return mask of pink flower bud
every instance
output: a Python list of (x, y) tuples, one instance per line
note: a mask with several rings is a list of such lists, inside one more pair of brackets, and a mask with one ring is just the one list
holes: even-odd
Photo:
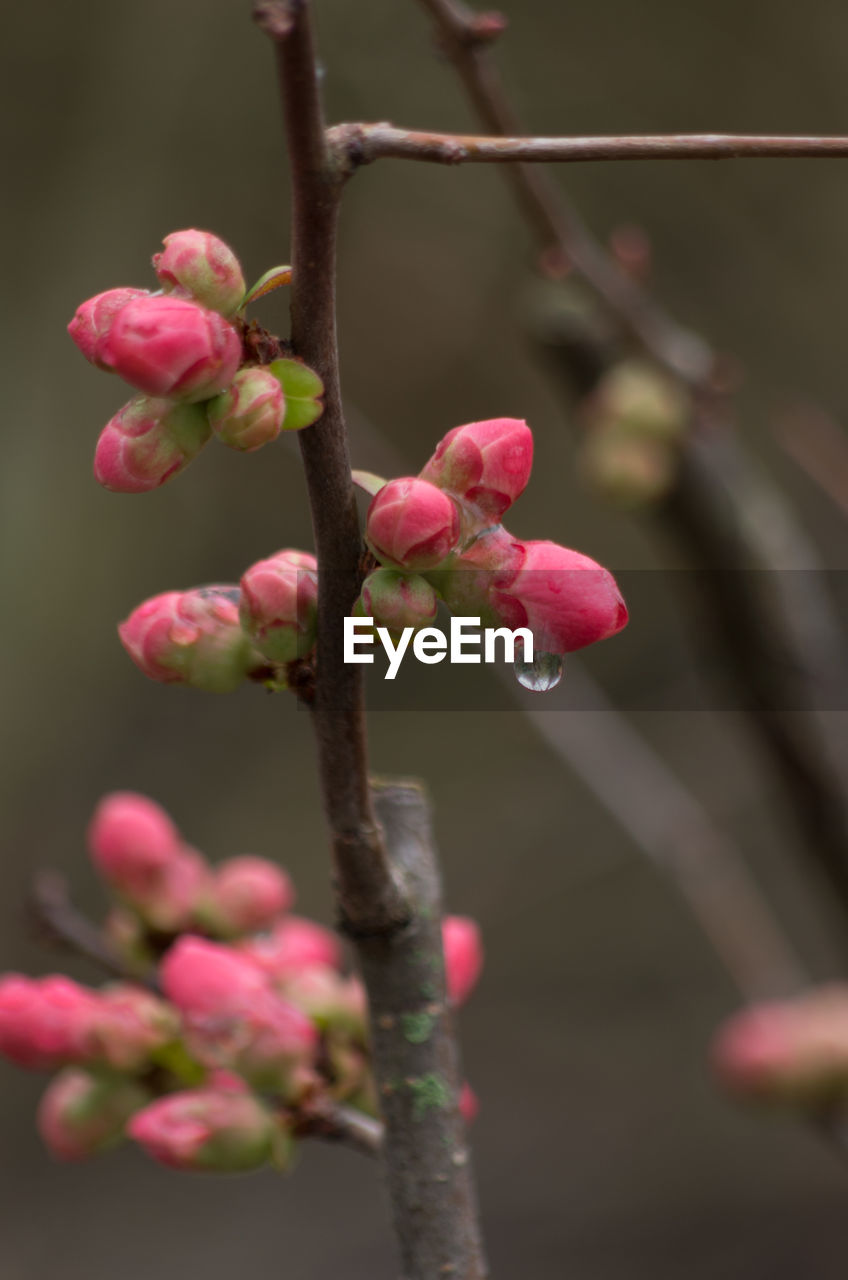
[(446, 916), (443, 921), (442, 930), (445, 959), (446, 985), (449, 1000), (456, 1005), (464, 1003), (477, 983), (483, 964), (483, 952), (479, 926), (471, 918), (458, 916)]
[(34, 1069), (52, 1069), (70, 1063), (84, 1061), (87, 1055), (87, 1039), (96, 1004), (94, 994), (63, 976), (50, 976), (36, 981), (13, 973), (0, 979), (0, 1052), (19, 1066)]
[(276, 439), (282, 428), (285, 415), (285, 397), (279, 380), (267, 369), (250, 367), (239, 370), (228, 388), (205, 405), (209, 422), (218, 439), (229, 447), (240, 451), (251, 452)]
[(235, 689), (258, 664), (259, 659), (239, 623), (239, 591), (235, 586), (218, 585), (181, 592), (173, 591), (153, 597), (136, 608), (118, 629), (122, 643), (136, 665), (150, 678), (159, 682), (185, 685), (214, 692), (229, 692)]
[[(514, 625), (504, 617), (503, 607), (497, 609), (493, 603), (496, 593), (502, 592), (515, 578), (526, 557), (525, 545), (516, 539), (499, 524), (478, 537), (452, 561), (449, 569), (439, 571), (433, 578), (446, 604), (452, 613), (458, 616), (479, 616), (483, 626)], [(514, 612), (522, 617), (521, 609), (516, 608)]]
[(443, 562), (456, 548), (460, 534), (459, 512), (454, 501), (434, 485), (417, 478), (403, 478), (389, 481), (375, 496), (368, 511), (365, 539), (378, 559), (393, 567), (422, 570), (434, 568)]
[(364, 581), (360, 598), (363, 616), (373, 617), (376, 626), (383, 626), (394, 631), (400, 631), (409, 626), (419, 628), (431, 623), (436, 616), (438, 604), (437, 594), (429, 582), (420, 575), (405, 573), (394, 569), (380, 568), (371, 573)]
[(221, 240), (211, 233), (194, 229), (188, 229), (172, 233), (164, 238), (165, 250), (153, 256), (153, 265), (159, 280), (166, 291), (183, 291), (201, 305), (229, 317), (238, 310), (246, 290), (245, 282), (239, 261), (231, 249)]
[(308, 655), (315, 643), (317, 620), (317, 562), (312, 554), (291, 550), (284, 550), (251, 566), (242, 577), (240, 615), (242, 627), (259, 651), (271, 662), (288, 663)]
[(86, 1060), (92, 1064), (105, 1065), (120, 1072), (136, 1072), (147, 1066), (155, 1053), (178, 1038), (180, 1027), (175, 1011), (163, 1001), (144, 989), (128, 984), (113, 984), (95, 994), (95, 1005), (86, 1034)]
[(185, 468), (209, 440), (211, 431), (204, 407), (198, 404), (180, 403), (138, 395), (127, 403), (105, 426), (98, 440), (94, 462), (94, 475), (99, 484), (113, 492), (131, 493), (146, 492), (158, 487)]
[(536, 651), (561, 654), (573, 651), (613, 635), (626, 625), (628, 618), (627, 608), (611, 573), (586, 556), (551, 542), (532, 541), (524, 544), (524, 560), (508, 585), (501, 589), (493, 588), (490, 599), (505, 625), (514, 628), (525, 626), (532, 630)]
[(249, 958), (271, 979), (278, 982), (313, 966), (340, 967), (342, 958), (339, 940), (334, 933), (313, 921), (290, 914), (268, 933), (246, 940), (238, 945), (238, 951)]
[(269, 1161), (274, 1153), (275, 1126), (270, 1113), (253, 1094), (230, 1089), (203, 1088), (178, 1092), (157, 1100), (135, 1114), (128, 1126), (128, 1134), (156, 1160), (169, 1167), (182, 1170), (242, 1171), (257, 1168)]
[(96, 808), (88, 829), (87, 838), (92, 859), (97, 869), (113, 887), (130, 896), (146, 893), (160, 881), (164, 868), (180, 851), (181, 841), (177, 828), (163, 808), (145, 796), (131, 792), (115, 792), (105, 796)]
[(149, 395), (193, 402), (211, 398), (226, 388), (234, 377), (242, 358), (241, 342), (234, 328), (218, 314), (189, 301), (172, 296), (151, 295), (132, 300), (119, 310), (99, 348), (102, 362), (139, 390)]
[(727, 1021), (717, 1035), (712, 1048), (713, 1066), (722, 1083), (730, 1090), (743, 1096), (792, 1103), (812, 1102), (848, 1088), (848, 985), (833, 984), (786, 1001), (767, 1003), (744, 1010)]
[(313, 965), (290, 974), (281, 985), (281, 989), (287, 999), (303, 1012), (324, 1031), (339, 1030), (360, 1037), (364, 1037), (367, 1013), (367, 1001), (363, 984), (356, 977), (343, 977), (337, 969), (321, 965)]
[(266, 976), (248, 957), (228, 947), (184, 936), (166, 953), (160, 972), (163, 990), (183, 1015), (187, 1044), (194, 1055), (208, 1066), (236, 1071), (258, 1087), (276, 1089), (289, 1097), (302, 1087), (318, 1046), (317, 1031), (307, 1016), (274, 993)]
[(275, 864), (263, 858), (246, 855), (227, 860), (215, 872), (209, 886), (206, 901), (201, 908), (203, 922), (218, 932), (234, 935), (254, 932), (269, 925), (294, 903), (294, 889), (290, 878)]
[(69, 334), (87, 360), (108, 372), (109, 368), (102, 360), (101, 347), (118, 312), (131, 301), (138, 298), (149, 296), (147, 291), (134, 288), (117, 288), (99, 294), (89, 299), (78, 308), (68, 327)]
[(526, 487), (532, 469), (533, 451), (532, 434), (525, 421), (511, 418), (499, 418), (470, 424), (453, 429), (445, 436), (421, 474), (422, 478), (464, 499), (475, 506), (489, 521), (498, 521)]
[(126, 1079), (98, 1078), (82, 1070), (71, 1068), (62, 1072), (51, 1082), (42, 1098), (37, 1114), (38, 1131), (51, 1153), (60, 1160), (75, 1161), (86, 1159), (119, 1141), (131, 1116), (145, 1105), (150, 1097), (143, 1088)]
[(464, 1082), (461, 1087), (458, 1104), (460, 1113), (467, 1126), (475, 1120), (479, 1110), (479, 1101), (474, 1091), (468, 1082)]
[(206, 897), (212, 873), (204, 857), (194, 849), (184, 845), (177, 857), (169, 863), (159, 884), (147, 895), (135, 899), (133, 904), (150, 928), (159, 933), (177, 933), (189, 927), (195, 919), (199, 905)]

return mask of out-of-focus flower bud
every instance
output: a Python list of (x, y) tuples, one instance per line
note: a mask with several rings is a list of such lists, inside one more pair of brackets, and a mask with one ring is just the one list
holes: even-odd
[(306, 1015), (273, 992), (266, 976), (248, 957), (228, 947), (184, 936), (166, 954), (159, 973), (166, 996), (177, 1006), (183, 1016), (188, 1047), (196, 1057), (210, 1067), (235, 1070), (259, 1088), (274, 1088), (285, 1096), (293, 1096), (304, 1084), (318, 1045), (316, 1029)]
[(167, 592), (152, 598), (136, 608), (118, 628), (122, 643), (136, 665), (150, 678), (160, 682), (186, 685), (213, 692), (229, 692), (235, 689), (260, 662), (239, 622), (239, 589), (233, 586), (219, 585), (184, 591)]
[(100, 368), (109, 371), (109, 367), (102, 361), (101, 346), (108, 334), (115, 317), (122, 308), (135, 299), (149, 296), (148, 291), (127, 287), (108, 290), (89, 299), (78, 308), (68, 327), (69, 334), (86, 359)]
[(587, 403), (584, 412), (590, 429), (600, 425), (617, 428), (621, 432), (666, 442), (678, 441), (685, 434), (690, 412), (689, 397), (680, 385), (650, 363), (642, 360), (629, 360), (616, 365), (603, 378)]
[(115, 1144), (124, 1136), (127, 1121), (149, 1101), (149, 1094), (134, 1082), (124, 1079), (95, 1077), (83, 1070), (71, 1068), (62, 1072), (51, 1082), (41, 1100), (37, 1114), (37, 1126), (44, 1143), (56, 1158), (67, 1161), (84, 1160)]
[(525, 553), (523, 563), (508, 585), (491, 593), (491, 603), (509, 628), (528, 627), (533, 633), (535, 650), (563, 655), (615, 634), (625, 626), (628, 619), (627, 608), (611, 573), (585, 555), (547, 541), (531, 541), (523, 544)]
[(148, 492), (158, 487), (183, 470), (197, 455), (210, 438), (211, 430), (204, 407), (198, 404), (177, 402), (140, 395), (130, 400), (103, 428), (96, 447), (94, 462), (94, 475), (99, 484), (112, 492), (131, 493)]
[(133, 905), (151, 929), (161, 934), (176, 933), (189, 927), (195, 920), (199, 904), (206, 898), (212, 873), (203, 855), (193, 848), (184, 845), (178, 855), (166, 867), (159, 883), (146, 895), (137, 897), (133, 901)]
[(357, 977), (343, 977), (334, 967), (313, 965), (290, 975), (281, 986), (286, 998), (306, 1014), (323, 1030), (337, 1029), (361, 1038), (366, 1030), (367, 1002), (364, 987)]
[(35, 980), (16, 974), (7, 974), (0, 981), (0, 1052), (21, 1067), (48, 1070), (71, 1063), (85, 1061), (88, 1032), (96, 1006), (94, 994), (64, 976), (50, 976)]
[(319, 924), (301, 917), (289, 915), (269, 932), (241, 942), (237, 951), (251, 959), (273, 982), (280, 982), (313, 966), (339, 968), (342, 959), (340, 943), (336, 935)]
[(433, 586), (421, 575), (406, 573), (395, 569), (381, 568), (372, 572), (363, 583), (360, 601), (363, 616), (373, 617), (375, 625), (385, 627), (393, 631), (401, 631), (407, 627), (419, 628), (431, 623), (437, 614), (438, 598)]
[(500, 418), (468, 424), (454, 429), (444, 437), (420, 477), (462, 498), (477, 508), (489, 522), (498, 521), (526, 487), (532, 469), (533, 451), (532, 434), (525, 421), (512, 418)]
[(791, 1104), (811, 1103), (837, 1095), (848, 1096), (848, 985), (833, 984), (786, 1001), (768, 1003), (742, 1011), (727, 1021), (717, 1034), (712, 1049), (713, 1067), (725, 1087), (741, 1096)]
[(228, 317), (238, 310), (246, 290), (240, 262), (229, 246), (211, 233), (195, 229), (188, 229), (172, 233), (164, 238), (164, 250), (152, 256), (153, 265), (159, 280), (167, 292), (184, 290), (188, 295), (203, 306)]
[(318, 584), (316, 559), (312, 554), (291, 550), (284, 550), (251, 566), (241, 578), (240, 624), (257, 648), (269, 661), (284, 664), (306, 656), (314, 646), (316, 637)]
[(230, 936), (254, 932), (268, 926), (294, 903), (294, 888), (288, 875), (273, 863), (260, 857), (246, 855), (229, 859), (215, 870), (209, 884), (206, 896), (199, 909), (198, 917), (210, 931)]
[(436, 568), (456, 549), (460, 534), (459, 512), (455, 502), (443, 491), (427, 481), (415, 478), (403, 478), (389, 481), (375, 496), (368, 511), (365, 539), (379, 560), (393, 567), (420, 570)]
[(86, 1039), (86, 1058), (93, 1065), (103, 1064), (121, 1072), (136, 1072), (149, 1064), (152, 1055), (176, 1039), (179, 1033), (179, 1022), (174, 1009), (151, 993), (139, 987), (128, 984), (113, 984), (95, 994), (95, 1007), (88, 1027)]
[(148, 892), (159, 880), (164, 868), (180, 851), (182, 843), (178, 830), (164, 809), (146, 796), (132, 792), (114, 792), (103, 797), (97, 806), (88, 828), (87, 838), (92, 859), (97, 869), (114, 888), (129, 895)]
[(221, 442), (238, 451), (251, 452), (276, 439), (282, 428), (286, 410), (285, 397), (279, 380), (266, 369), (258, 367), (242, 368), (226, 390), (208, 402), (205, 407), (212, 430)]
[(677, 452), (666, 443), (652, 438), (644, 438), (599, 426), (588, 431), (582, 442), (579, 458), (580, 471), (588, 483), (606, 499), (627, 508), (639, 507), (656, 502), (671, 489), (677, 473)]
[(108, 333), (100, 343), (99, 354), (103, 364), (147, 395), (195, 402), (211, 398), (225, 389), (233, 379), (242, 358), (241, 342), (234, 328), (216, 312), (175, 296), (150, 295), (131, 300), (116, 313)]
[(165, 1165), (178, 1170), (243, 1171), (257, 1168), (269, 1161), (275, 1153), (275, 1123), (269, 1112), (255, 1096), (245, 1091), (217, 1087), (181, 1091), (157, 1100), (135, 1114), (128, 1126), (128, 1134), (156, 1160)]
[(460, 1113), (467, 1126), (470, 1125), (475, 1119), (479, 1111), (479, 1101), (474, 1091), (468, 1082), (464, 1082), (461, 1087), (458, 1104)]
[(442, 930), (445, 961), (446, 987), (449, 1000), (456, 1005), (461, 1005), (467, 999), (477, 982), (483, 967), (483, 951), (479, 926), (472, 918), (457, 916), (446, 916), (443, 921)]
[(145, 926), (137, 912), (123, 905), (116, 905), (108, 912), (104, 924), (104, 935), (107, 942), (120, 959), (123, 971), (142, 979), (153, 965), (154, 955), (150, 947)]

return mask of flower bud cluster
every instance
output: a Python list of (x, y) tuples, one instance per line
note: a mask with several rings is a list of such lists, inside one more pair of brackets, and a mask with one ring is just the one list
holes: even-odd
[(516, 540), (499, 522), (527, 485), (532, 468), (533, 438), (525, 421), (501, 418), (458, 427), (446, 435), (419, 476), (390, 480), (375, 494), (367, 515), (366, 542), (381, 566), (367, 577), (354, 612), (392, 631), (427, 627), (435, 618), (439, 597), (455, 615), (479, 617), (483, 626), (530, 629), (538, 652), (564, 654), (615, 634), (627, 622), (627, 610), (612, 575), (589, 557), (551, 542)]
[[(288, 875), (273, 863), (254, 856), (233, 857), (214, 867), (184, 840), (170, 816), (151, 799), (128, 791), (103, 797), (88, 827), (91, 860), (115, 900), (103, 935), (128, 978), (93, 990), (59, 974), (33, 979), (15, 973), (0, 976), (0, 1054), (25, 1069), (55, 1072), (38, 1109), (38, 1129), (49, 1150), (61, 1160), (82, 1160), (129, 1137), (161, 1163), (182, 1170), (250, 1170), (269, 1163), (283, 1169), (291, 1164), (296, 1134), (307, 1117), (340, 1103), (373, 1115), (376, 1111), (364, 987), (347, 969), (338, 937), (318, 923), (293, 915), (294, 889)], [(483, 965), (478, 927), (468, 918), (447, 917), (443, 928), (448, 998), (457, 1005), (469, 996)], [(461, 1097), (461, 1112), (470, 1121), (477, 1103), (467, 1085)]]
[[(239, 316), (247, 293), (240, 263), (231, 249), (211, 233), (191, 229), (166, 236), (163, 251), (152, 257), (161, 289), (154, 293), (134, 288), (115, 288), (83, 302), (67, 328), (83, 355), (100, 369), (117, 374), (138, 392), (103, 428), (95, 451), (94, 474), (100, 485), (115, 492), (134, 493), (153, 490), (184, 469), (215, 434), (226, 446), (249, 453), (274, 440), (286, 426), (286, 397), (279, 371), (246, 360), (242, 340), (244, 323)], [(292, 427), (304, 425), (302, 413), (292, 416)]]
[(310, 553), (286, 549), (249, 567), (238, 585), (222, 585), (161, 593), (138, 606), (118, 628), (121, 641), (133, 661), (150, 678), (158, 682), (188, 686), (214, 692), (231, 692), (246, 679), (258, 679), (276, 688), (285, 688), (287, 665), (309, 657), (315, 647), (317, 618), (317, 561)]

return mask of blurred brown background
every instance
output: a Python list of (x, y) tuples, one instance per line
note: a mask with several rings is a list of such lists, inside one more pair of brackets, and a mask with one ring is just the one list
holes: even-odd
[[(0, 967), (42, 972), (63, 965), (28, 938), (21, 905), (35, 867), (61, 867), (92, 911), (102, 905), (84, 856), (83, 829), (98, 795), (117, 786), (145, 791), (167, 805), (190, 840), (214, 857), (247, 850), (276, 856), (296, 877), (302, 911), (332, 917), (308, 721), (291, 700), (248, 689), (226, 699), (157, 687), (142, 679), (118, 645), (113, 627), (141, 598), (167, 588), (236, 578), (249, 562), (283, 545), (310, 546), (308, 513), (296, 455), (282, 446), (245, 458), (211, 446), (178, 482), (141, 499), (103, 493), (90, 476), (97, 430), (127, 396), (75, 352), (64, 328), (79, 300), (113, 285), (150, 283), (149, 258), (169, 230), (195, 225), (215, 230), (239, 251), (249, 279), (288, 257), (287, 180), (270, 50), (250, 22), (248, 0), (147, 0), (142, 6), (85, 0), (75, 5), (9, 9), (2, 60), (4, 341), (2, 512), (4, 585)], [(432, 786), (451, 908), (480, 917), (489, 949), (486, 979), (462, 1019), (465, 1065), (483, 1106), (473, 1135), (494, 1274), (589, 1280), (772, 1280), (845, 1276), (847, 1178), (827, 1149), (792, 1121), (742, 1113), (714, 1092), (704, 1060), (711, 1031), (737, 998), (680, 902), (516, 712), (384, 712), (371, 720), (374, 767), (424, 775)], [(657, 550), (632, 519), (601, 509), (573, 480), (574, 440), (555, 390), (524, 335), (531, 291), (527, 237), (495, 171), (384, 163), (357, 176), (344, 205), (339, 297), (345, 395), (419, 468), (444, 430), (464, 421), (503, 414), (526, 416), (537, 434), (537, 472), (513, 519), (516, 532), (573, 544), (618, 570), (655, 566)], [(643, 224), (656, 245), (656, 287), (679, 316), (745, 362), (745, 431), (752, 448), (793, 495), (832, 569), (845, 568), (842, 519), (776, 449), (769, 422), (784, 396), (807, 390), (839, 414), (845, 406), (848, 170), (841, 160), (573, 166), (559, 174), (599, 234), (625, 221)], [(354, 1154), (308, 1147), (294, 1177), (198, 1178), (165, 1173), (130, 1149), (78, 1169), (54, 1166), (39, 1145), (31, 1119), (42, 1082), (1, 1063), (2, 1280), (171, 1280), (244, 1274), (351, 1280), (394, 1276), (395, 1262), (378, 1173)], [(848, 13), (837, 0), (812, 0), (802, 8), (770, 0), (600, 1), (582, 6), (530, 0), (506, 6), (512, 25), (500, 54), (528, 128), (548, 133), (683, 130), (846, 132)], [(641, 710), (637, 722), (752, 857), (819, 973), (836, 971), (819, 923), (801, 900), (791, 838), (747, 728), (734, 710)], [(331, 116), (452, 129), (470, 120), (451, 71), (433, 55), (428, 26), (412, 2), (316, 0)], [(650, 681), (662, 692), (666, 627), (644, 613), (603, 661), (626, 700)], [(275, 295), (258, 314), (285, 332), (285, 299)], [(379, 465), (367, 443), (353, 443), (358, 466)]]

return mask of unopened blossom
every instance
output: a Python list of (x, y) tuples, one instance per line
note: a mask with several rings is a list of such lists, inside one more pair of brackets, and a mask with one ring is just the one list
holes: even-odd
[(460, 534), (460, 517), (456, 504), (445, 492), (425, 480), (414, 478), (402, 478), (390, 481), (378, 491), (369, 508), (366, 527), (366, 541), (377, 558), (386, 565), (413, 570), (424, 570), (437, 567), (456, 549)]
[(338, 968), (341, 963), (341, 947), (337, 936), (320, 924), (298, 916), (288, 915), (267, 932), (245, 940), (238, 945), (239, 952), (248, 957), (272, 980), (279, 981), (313, 966), (325, 966)]
[(409, 626), (419, 628), (432, 623), (437, 614), (438, 598), (434, 587), (421, 575), (387, 568), (379, 568), (368, 575), (363, 584), (360, 599), (362, 615), (373, 618), (376, 626), (383, 626), (393, 631), (400, 631)]
[(449, 1000), (459, 1006), (467, 999), (477, 982), (483, 967), (483, 951), (479, 926), (472, 918), (460, 916), (446, 916), (443, 921), (442, 930), (445, 961), (446, 986)]
[(112, 289), (99, 294), (82, 303), (68, 326), (69, 334), (86, 359), (108, 372), (108, 366), (103, 362), (101, 348), (119, 311), (131, 301), (149, 295), (146, 290), (126, 287)]
[(244, 1171), (257, 1168), (269, 1161), (275, 1152), (275, 1123), (268, 1109), (251, 1093), (233, 1088), (207, 1087), (174, 1093), (153, 1102), (134, 1115), (128, 1126), (129, 1136), (141, 1145), (155, 1160), (174, 1169), (200, 1171)]
[(107, 794), (98, 804), (88, 828), (87, 838), (92, 859), (97, 869), (117, 891), (131, 894), (148, 892), (159, 880), (166, 864), (176, 857), (183, 844), (175, 824), (163, 808), (148, 797), (135, 792), (121, 791)]
[(252, 452), (275, 440), (282, 429), (285, 416), (285, 397), (279, 380), (269, 370), (258, 367), (243, 368), (236, 374), (228, 388), (206, 404), (209, 425), (219, 440), (231, 448), (244, 452)]
[(505, 512), (525, 489), (531, 473), (533, 457), (533, 436), (525, 421), (512, 418), (497, 418), (468, 424), (448, 432), (421, 473), (421, 478), (462, 498), (473, 506), (491, 522), (500, 520)]
[(241, 578), (240, 617), (242, 627), (257, 649), (271, 662), (284, 664), (307, 656), (314, 646), (316, 638), (318, 584), (316, 558), (309, 553), (286, 549), (251, 566)]
[(203, 405), (137, 395), (125, 405), (103, 428), (96, 447), (93, 474), (100, 485), (113, 492), (130, 493), (148, 492), (160, 486), (183, 470), (194, 459), (211, 437), (211, 428)]
[(44, 1143), (56, 1158), (66, 1161), (84, 1160), (117, 1143), (124, 1135), (127, 1121), (149, 1101), (149, 1094), (142, 1086), (124, 1077), (102, 1077), (74, 1067), (63, 1071), (51, 1081), (38, 1107), (37, 1126)]
[(187, 295), (205, 307), (230, 318), (238, 309), (246, 290), (241, 264), (232, 249), (212, 233), (195, 229), (187, 229), (171, 233), (164, 238), (164, 249), (153, 256), (153, 266), (164, 291)]
[(290, 879), (282, 869), (266, 859), (250, 855), (241, 855), (227, 860), (215, 869), (210, 879), (206, 899), (202, 907), (202, 917), (216, 932), (233, 935), (255, 932), (272, 924), (294, 902), (294, 889)]
[(0, 978), (0, 1053), (20, 1066), (32, 1069), (48, 1070), (71, 1063), (86, 1061), (88, 1056), (88, 1036), (96, 1005), (95, 994), (65, 976), (53, 975), (38, 980), (11, 973)]

